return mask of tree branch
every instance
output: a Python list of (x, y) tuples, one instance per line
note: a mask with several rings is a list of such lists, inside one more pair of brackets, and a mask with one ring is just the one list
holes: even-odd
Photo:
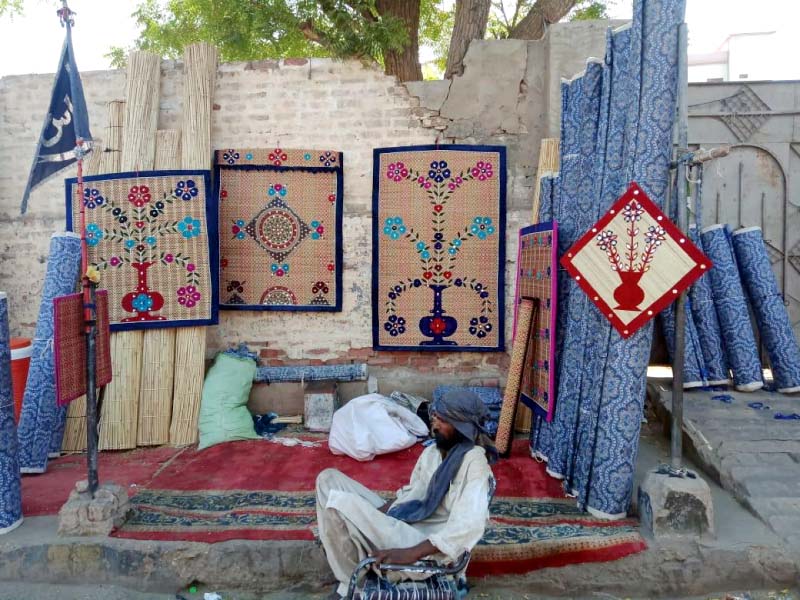
[(537, 0), (528, 13), (509, 33), (509, 38), (534, 40), (539, 39), (543, 36), (548, 25), (558, 22), (562, 18), (570, 11), (577, 2), (577, 0)]

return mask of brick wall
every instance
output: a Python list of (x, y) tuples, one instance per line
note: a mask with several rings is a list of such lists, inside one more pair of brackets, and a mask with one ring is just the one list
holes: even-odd
[[(263, 360), (272, 364), (314, 364), (365, 361), (386, 381), (409, 389), (443, 379), (489, 381), (503, 380), (508, 358), (506, 353), (446, 353), (374, 352), (371, 347), (371, 186), (372, 148), (376, 147), (445, 142), (502, 144), (508, 146), (507, 298), (512, 298), (517, 229), (529, 221), (531, 196), (540, 139), (556, 132), (559, 78), (583, 69), (584, 57), (602, 52), (606, 26), (596, 23), (555, 25), (544, 42), (504, 41), (474, 43), (467, 56), (465, 75), (451, 82), (417, 82), (404, 87), (378, 70), (353, 61), (291, 59), (220, 65), (218, 73), (212, 136), (213, 147), (305, 147), (338, 149), (345, 153), (344, 298), (342, 313), (269, 313), (222, 311), (220, 325), (208, 329), (208, 354), (242, 340), (260, 351)], [(0, 78), (0, 289), (9, 293), (13, 335), (33, 335), (50, 234), (65, 227), (62, 179), (57, 176), (31, 195), (29, 214), (20, 218), (18, 207), (52, 85), (51, 74)], [(105, 103), (124, 97), (124, 71), (84, 72), (83, 78), (94, 135), (101, 135), (105, 121)], [(180, 126), (182, 65), (174, 61), (163, 61), (159, 129)], [(507, 327), (511, 327), (511, 301), (507, 301)]]

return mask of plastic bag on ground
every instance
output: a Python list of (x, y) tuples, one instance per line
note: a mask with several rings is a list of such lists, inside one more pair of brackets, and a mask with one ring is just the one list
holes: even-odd
[(368, 394), (353, 399), (334, 413), (329, 439), (329, 448), (333, 454), (349, 456), (360, 461), (371, 461), (376, 455), (390, 453), (411, 447), (418, 441), (418, 437), (427, 437), (429, 433), (427, 426), (418, 416), (382, 395), (378, 394)]

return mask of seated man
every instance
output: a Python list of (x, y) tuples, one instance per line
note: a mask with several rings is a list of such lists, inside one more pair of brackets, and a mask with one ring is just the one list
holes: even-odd
[(381, 563), (411, 564), (425, 557), (440, 561), (454, 562), (466, 551), (472, 549), (482, 537), (489, 517), (490, 464), (497, 460), (497, 452), (482, 424), (488, 411), (475, 393), (452, 391), (431, 406), (432, 428), (436, 443), (423, 451), (413, 471), (409, 484), (399, 490), (396, 499), (385, 503), (381, 497), (335, 469), (327, 469), (318, 475), (316, 487), (319, 535), (334, 575), (340, 583), (334, 595), (345, 596), (352, 572), (359, 561), (368, 556), (376, 556)]

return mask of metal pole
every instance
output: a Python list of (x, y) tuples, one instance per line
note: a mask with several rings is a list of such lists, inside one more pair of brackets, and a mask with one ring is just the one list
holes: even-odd
[[(686, 317), (685, 313), (686, 292), (679, 294), (675, 307), (676, 318), (675, 345), (673, 360), (673, 378), (671, 436), (671, 466), (675, 469), (680, 469), (682, 465), (683, 384), (684, 380), (685, 331)], [(679, 25), (678, 66), (678, 88), (677, 92), (678, 112), (677, 128), (678, 132), (678, 156), (685, 154), (688, 149), (688, 74), (687, 47), (688, 33), (686, 23)], [(677, 225), (681, 232), (685, 234), (687, 230), (687, 204), (686, 199), (687, 166), (685, 160), (680, 160), (677, 166), (676, 186), (678, 186)]]

